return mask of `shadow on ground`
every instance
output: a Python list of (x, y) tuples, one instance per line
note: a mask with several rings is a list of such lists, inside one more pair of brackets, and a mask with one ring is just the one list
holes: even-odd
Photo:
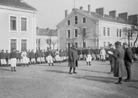
[(137, 89), (138, 91), (138, 87), (134, 86), (127, 86), (134, 89)]
[(0, 70), (7, 71), (11, 71), (11, 69), (0, 68)]
[(70, 74), (68, 72), (56, 70), (46, 70), (46, 71), (55, 73), (68, 74)]
[(82, 76), (75, 76), (72, 78), (82, 79), (94, 81), (98, 82), (109, 83), (114, 83), (118, 80), (116, 78), (106, 77), (96, 76), (84, 75), (85, 76), (80, 77)]
[(93, 70), (81, 69), (77, 69), (79, 70), (91, 72), (102, 73), (106, 73), (107, 75), (108, 72), (97, 71)]

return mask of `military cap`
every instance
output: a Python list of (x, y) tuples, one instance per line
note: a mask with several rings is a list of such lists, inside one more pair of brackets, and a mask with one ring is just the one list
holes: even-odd
[(117, 41), (116, 40), (115, 45), (121, 45), (121, 42)]

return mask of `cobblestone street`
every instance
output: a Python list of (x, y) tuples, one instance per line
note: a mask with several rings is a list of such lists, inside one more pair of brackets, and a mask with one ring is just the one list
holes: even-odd
[(10, 67), (0, 67), (0, 98), (138, 98), (138, 63), (134, 63), (132, 66), (132, 82), (123, 82), (123, 84), (119, 85), (115, 84), (118, 78), (114, 78), (112, 74), (106, 74), (108, 73), (110, 69), (109, 62), (93, 61), (91, 66), (86, 66), (85, 62), (83, 61), (79, 61), (79, 66), (76, 71), (77, 71), (77, 74), (71, 74), (73, 75), (68, 74), (69, 67), (68, 69), (67, 63), (57, 64), (54, 65), (56, 66), (48, 66), (48, 64), (35, 65), (31, 65), (28, 67), (17, 67), (17, 72), (12, 72), (10, 71)]

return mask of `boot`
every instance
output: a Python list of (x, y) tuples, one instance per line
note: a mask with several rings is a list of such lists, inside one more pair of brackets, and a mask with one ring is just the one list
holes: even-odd
[(70, 67), (69, 74), (73, 74), (71, 73), (72, 67)]
[(16, 72), (16, 68), (14, 66), (14, 72)]
[(75, 73), (75, 68), (73, 68), (73, 73), (76, 74), (78, 73), (76, 71)]
[(90, 61), (89, 64), (90, 65), (91, 65)]
[(11, 67), (11, 72), (13, 72), (13, 67)]
[(119, 78), (118, 82), (115, 83), (117, 84), (122, 84), (121, 81), (122, 81), (122, 77), (120, 78)]

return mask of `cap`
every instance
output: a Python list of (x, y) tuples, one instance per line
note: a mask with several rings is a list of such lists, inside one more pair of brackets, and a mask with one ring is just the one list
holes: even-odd
[(121, 42), (117, 41), (116, 40), (115, 45), (121, 45)]

